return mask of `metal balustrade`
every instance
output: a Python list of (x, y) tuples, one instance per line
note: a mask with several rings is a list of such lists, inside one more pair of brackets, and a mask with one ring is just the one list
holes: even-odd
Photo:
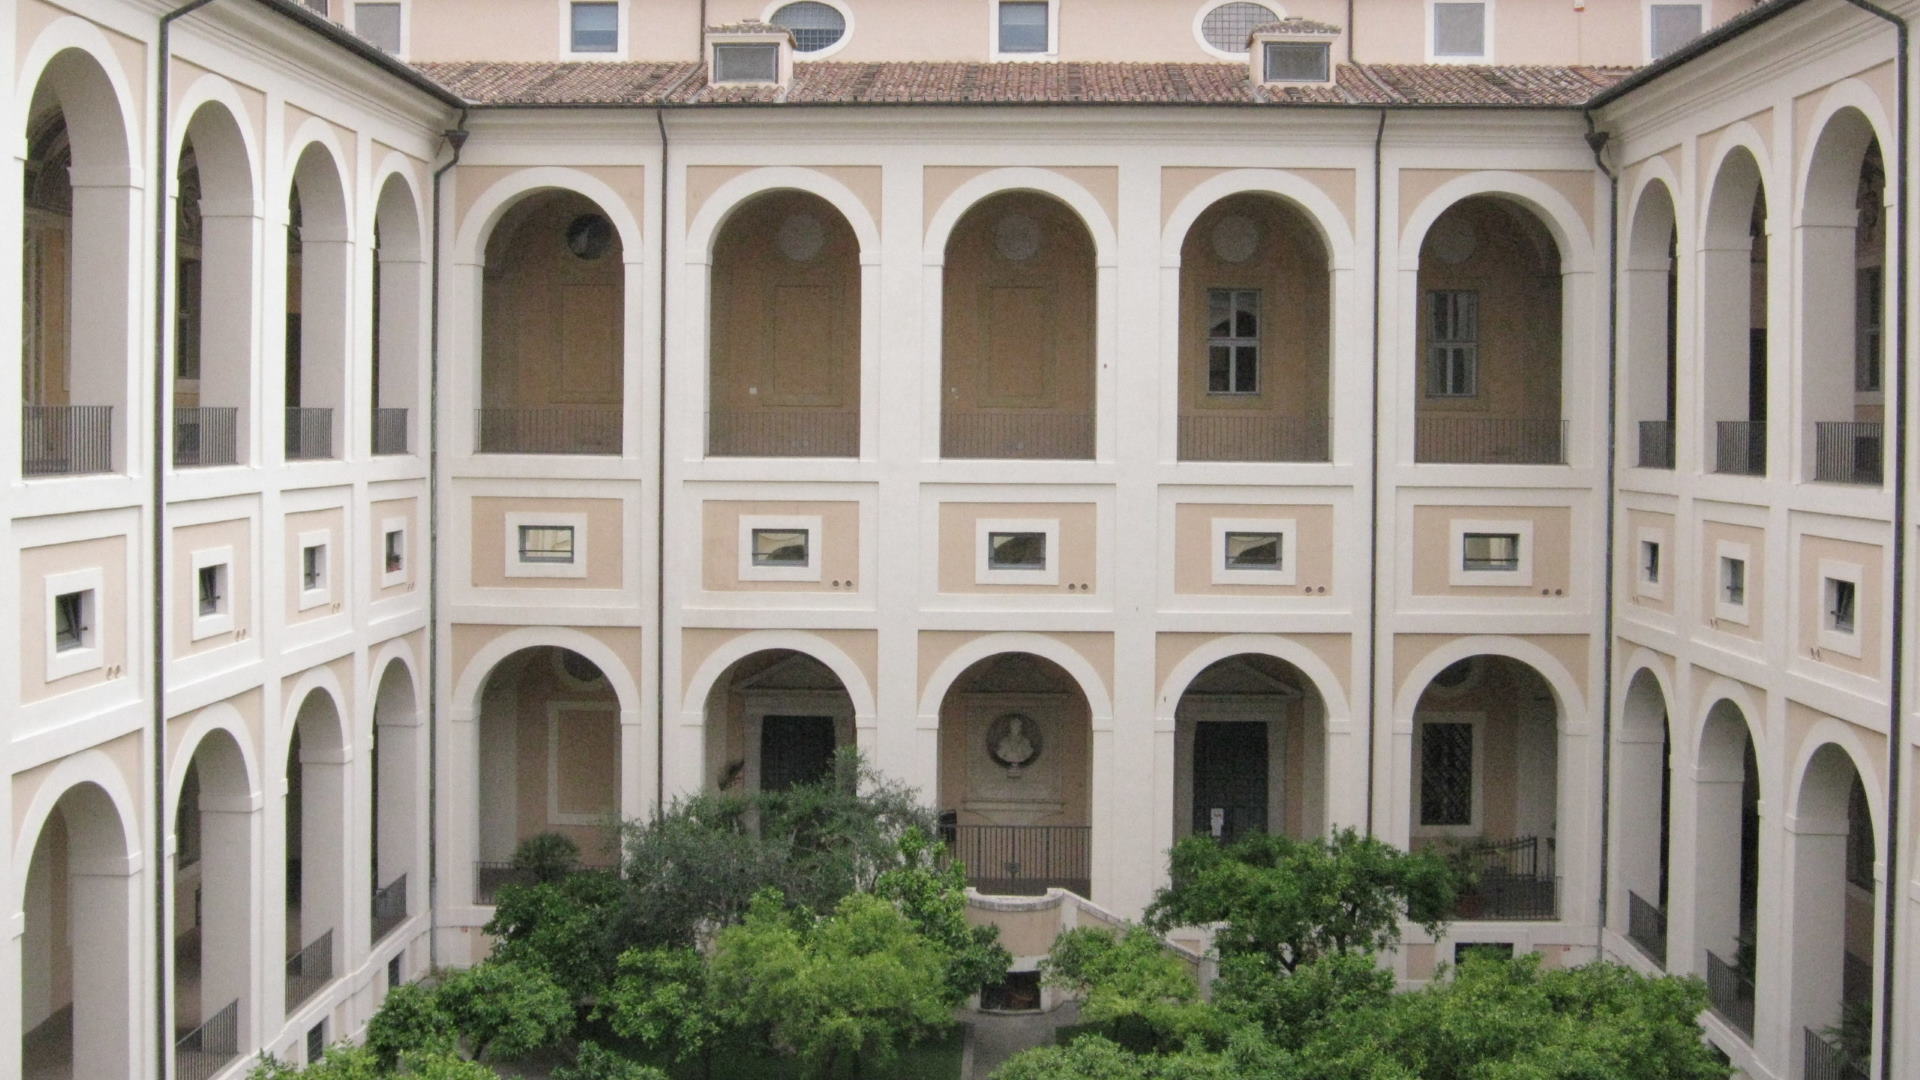
[(1091, 888), (1090, 826), (944, 825), (942, 831), (949, 857), (964, 864), (967, 884), (984, 893), (1002, 895), (1042, 895), (1050, 888), (1063, 888), (1087, 898)]
[(1416, 417), (1416, 462), (1423, 463), (1510, 464), (1564, 464), (1567, 426), (1564, 420), (1540, 418), (1504, 418), (1444, 415), (1421, 415)]
[(618, 455), (623, 451), (622, 412), (618, 406), (530, 406), (526, 407), (488, 407), (477, 410), (477, 451), (483, 453)]
[(1883, 424), (1876, 422), (1816, 422), (1814, 476), (1815, 481), (1870, 485), (1880, 485), (1883, 477)]
[(333, 930), (328, 930), (306, 946), (288, 957), (285, 969), (285, 1004), (289, 1012), (305, 1001), (333, 978)]
[(174, 410), (173, 431), (173, 464), (175, 468), (186, 468), (231, 465), (238, 463), (238, 408), (230, 406), (176, 406)]
[(406, 920), (408, 913), (407, 877), (403, 872), (393, 881), (372, 894), (370, 915), (372, 940), (377, 942)]
[(859, 456), (859, 415), (849, 410), (783, 409), (743, 411), (714, 411), (708, 415), (707, 452), (710, 457), (800, 457), (849, 458)]
[(970, 459), (1091, 460), (1094, 448), (1094, 417), (1084, 413), (1074, 414), (1021, 410), (945, 412), (942, 417), (941, 455), (945, 459)]
[(1554, 840), (1530, 836), (1503, 841), (1479, 843), (1462, 849), (1460, 856), (1472, 876), (1472, 883), (1460, 892), (1455, 915), (1462, 920), (1550, 920), (1557, 917), (1558, 881), (1554, 872)]
[(112, 471), (112, 407), (100, 405), (23, 405), (21, 472), (26, 477), (69, 476), (106, 473)]
[(1674, 468), (1675, 456), (1675, 438), (1674, 423), (1661, 419), (1660, 421), (1639, 421), (1638, 426), (1638, 449), (1637, 466), (1643, 468), (1670, 470)]
[(1667, 915), (1664, 909), (1630, 891), (1628, 895), (1628, 937), (1652, 960), (1665, 967), (1667, 954)]
[(1809, 1028), (1804, 1030), (1804, 1080), (1869, 1080), (1868, 1063), (1849, 1056), (1841, 1046), (1821, 1033)]
[[(493, 905), (501, 889), (509, 885), (532, 885), (536, 879), (531, 871), (518, 867), (508, 861), (475, 861), (474, 866), (473, 904), (483, 906)], [(574, 872), (595, 873), (618, 873), (619, 865), (611, 863), (583, 864)]]
[(408, 409), (383, 407), (374, 410), (372, 453), (376, 455), (403, 455), (409, 452)]
[(209, 1080), (240, 1055), (237, 1015), (238, 1003), (235, 999), (195, 1028), (176, 1039), (173, 1075), (176, 1080)]
[(1706, 979), (1709, 1001), (1712, 1010), (1750, 1042), (1753, 1036), (1755, 1009), (1755, 987), (1752, 979), (1741, 973), (1736, 966), (1709, 950), (1706, 954)]
[(1182, 414), (1179, 419), (1179, 460), (1214, 462), (1324, 462), (1329, 460), (1328, 421), (1324, 418), (1222, 412)]
[(1764, 476), (1767, 470), (1767, 426), (1765, 422), (1745, 421), (1719, 421), (1716, 425), (1716, 446), (1714, 472), (1731, 475)]
[(333, 437), (333, 409), (324, 407), (288, 407), (285, 411), (285, 457), (289, 460), (321, 460), (334, 458)]

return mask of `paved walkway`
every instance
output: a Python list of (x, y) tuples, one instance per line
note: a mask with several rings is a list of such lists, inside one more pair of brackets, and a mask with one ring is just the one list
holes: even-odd
[(964, 1059), (966, 1064), (964, 1080), (987, 1080), (995, 1069), (1018, 1052), (1034, 1047), (1054, 1044), (1056, 1029), (1078, 1023), (1079, 1007), (1078, 1002), (1068, 1002), (1051, 1012), (1012, 1014), (969, 1013)]

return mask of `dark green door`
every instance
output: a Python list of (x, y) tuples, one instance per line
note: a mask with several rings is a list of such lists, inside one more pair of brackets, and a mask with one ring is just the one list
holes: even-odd
[(830, 775), (835, 747), (834, 721), (831, 717), (811, 716), (767, 716), (762, 721), (760, 786), (763, 791), (783, 791), (798, 785), (818, 782)]
[(1267, 829), (1268, 781), (1268, 736), (1266, 723), (1205, 721), (1196, 723), (1193, 756), (1193, 832), (1230, 841)]

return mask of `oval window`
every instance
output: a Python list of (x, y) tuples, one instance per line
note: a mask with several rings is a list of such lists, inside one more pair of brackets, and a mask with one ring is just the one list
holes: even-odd
[(803, 0), (785, 5), (774, 12), (769, 21), (774, 25), (788, 29), (793, 35), (795, 52), (804, 54), (821, 51), (839, 43), (846, 31), (846, 17), (835, 7), (817, 0)]
[(1207, 44), (1222, 53), (1243, 54), (1248, 53), (1250, 34), (1259, 27), (1279, 21), (1279, 17), (1270, 9), (1262, 4), (1249, 2), (1231, 2), (1214, 7), (1205, 15), (1201, 25), (1201, 34)]

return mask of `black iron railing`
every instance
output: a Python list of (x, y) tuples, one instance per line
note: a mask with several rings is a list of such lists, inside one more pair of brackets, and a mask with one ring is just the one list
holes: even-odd
[(529, 407), (488, 407), (477, 410), (478, 453), (617, 455), (622, 451), (622, 410), (617, 406), (533, 406)]
[(1877, 485), (1883, 481), (1883, 424), (1876, 422), (1815, 422), (1816, 438), (1814, 480), (1825, 482)]
[(1628, 895), (1628, 936), (1648, 957), (1664, 967), (1667, 956), (1667, 915), (1664, 909), (1630, 891)]
[[(474, 865), (474, 894), (473, 903), (477, 905), (493, 905), (501, 888), (511, 884), (524, 885), (532, 884), (537, 880), (531, 871), (516, 867), (513, 863), (505, 861), (476, 861)], [(612, 863), (581, 864), (575, 872), (618, 873), (619, 866)]]
[(1566, 422), (1558, 419), (1532, 418), (1498, 418), (1473, 416), (1423, 415), (1416, 417), (1416, 461), (1422, 463), (1525, 464), (1565, 464)]
[(22, 448), (22, 474), (29, 477), (96, 474), (111, 472), (112, 407), (84, 405), (29, 405), (23, 405)]
[(173, 463), (175, 468), (186, 468), (237, 464), (238, 460), (238, 408), (230, 406), (176, 406), (174, 410), (173, 433)]
[(1460, 856), (1473, 882), (1459, 894), (1455, 915), (1463, 920), (1549, 920), (1557, 917), (1558, 883), (1554, 872), (1554, 840), (1530, 836), (1503, 841), (1478, 843), (1460, 850)]
[(1329, 458), (1327, 419), (1238, 413), (1190, 413), (1179, 416), (1179, 460), (1215, 462), (1326, 462)]
[(333, 978), (333, 932), (329, 930), (287, 958), (285, 998), (286, 1007), (289, 1012), (306, 1000)]
[(1850, 1056), (1841, 1046), (1821, 1033), (1809, 1028), (1804, 1030), (1804, 1080), (1869, 1080), (1869, 1063)]
[(846, 458), (859, 456), (859, 415), (849, 410), (797, 410), (716, 411), (709, 414), (707, 454), (712, 457), (803, 457)]
[(407, 876), (403, 873), (393, 881), (375, 891), (371, 899), (371, 940), (377, 942), (406, 920), (408, 912)]
[(1640, 421), (1638, 425), (1638, 467), (1670, 470), (1674, 468), (1675, 452), (1675, 436), (1673, 422), (1661, 420), (1657, 421)]
[(1709, 950), (1706, 954), (1706, 981), (1710, 1006), (1716, 1014), (1750, 1041), (1753, 1035), (1755, 1010), (1755, 988), (1753, 980), (1734, 965)]
[(403, 455), (409, 452), (408, 409), (382, 407), (374, 410), (374, 419), (372, 453), (376, 455)]
[(1735, 475), (1762, 476), (1766, 474), (1767, 441), (1767, 426), (1765, 422), (1743, 421), (1718, 421), (1716, 425), (1716, 447), (1714, 473)]
[(173, 1077), (177, 1080), (208, 1080), (240, 1055), (236, 1001), (229, 1003), (195, 1028), (176, 1039)]
[(1094, 419), (1090, 414), (1009, 410), (968, 412), (947, 411), (942, 416), (941, 457), (953, 459), (1002, 459), (1087, 460), (1094, 456)]
[(1050, 888), (1064, 888), (1086, 898), (1090, 891), (1090, 826), (943, 825), (949, 856), (965, 866), (967, 884), (984, 893), (1004, 895), (1040, 895)]
[(325, 407), (288, 407), (285, 411), (285, 457), (289, 460), (320, 460), (334, 458), (332, 409)]

